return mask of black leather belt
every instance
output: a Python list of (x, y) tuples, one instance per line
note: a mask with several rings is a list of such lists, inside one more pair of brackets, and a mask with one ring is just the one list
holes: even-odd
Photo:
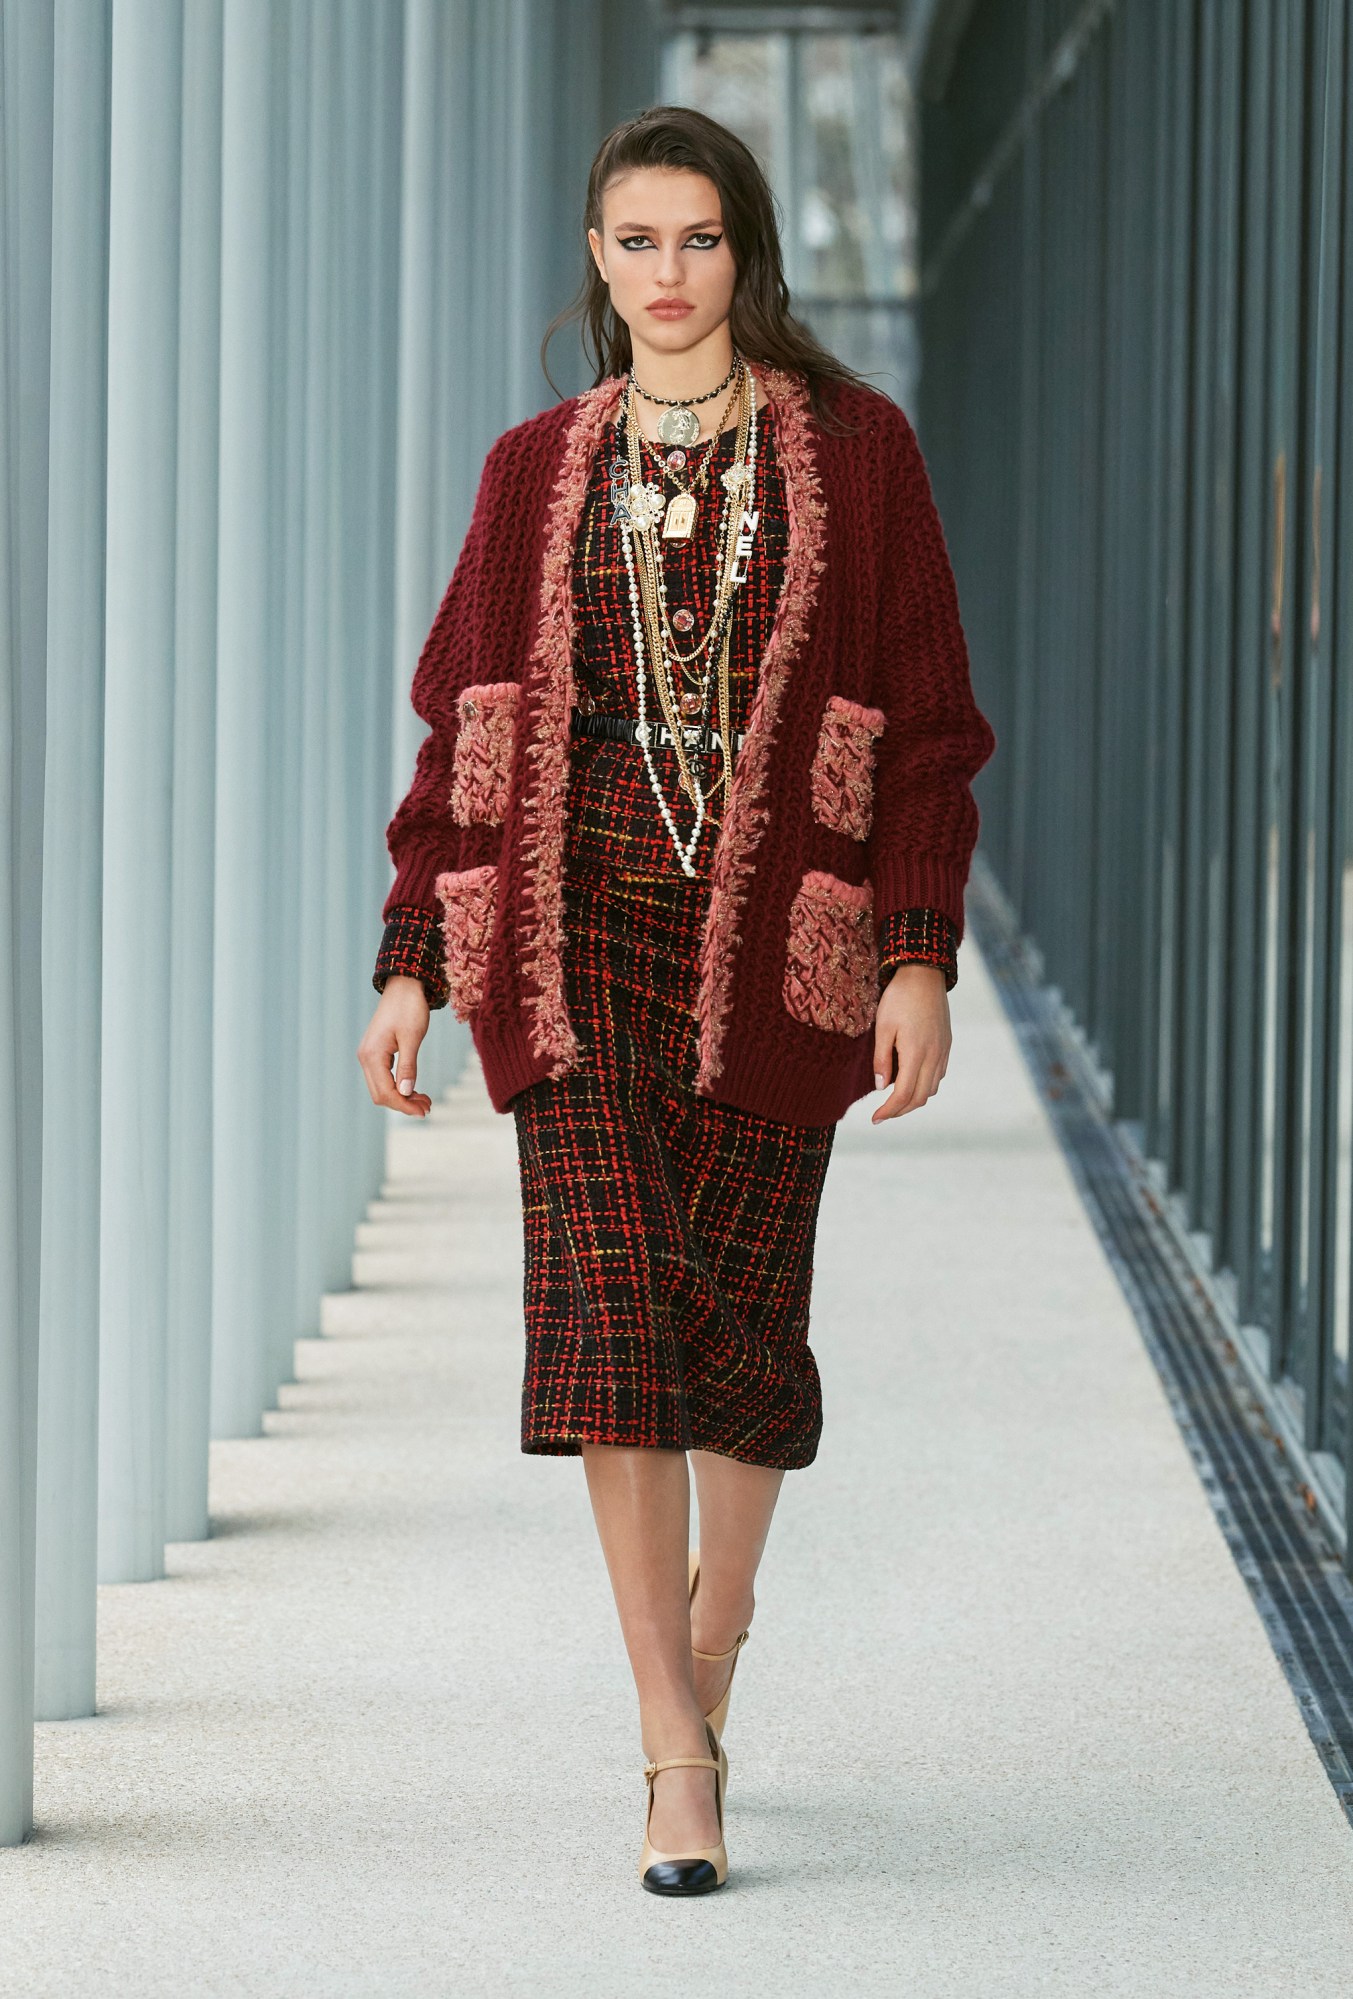
[[(640, 744), (643, 740), (640, 723), (636, 719), (597, 713), (586, 714), (575, 708), (571, 715), (571, 732), (573, 736), (596, 738)], [(711, 754), (718, 745), (717, 734), (707, 726), (683, 726), (682, 735), (686, 744)], [(672, 742), (671, 733), (664, 723), (647, 723), (648, 747), (669, 747)], [(740, 749), (746, 733), (739, 731), (732, 735), (734, 753)]]

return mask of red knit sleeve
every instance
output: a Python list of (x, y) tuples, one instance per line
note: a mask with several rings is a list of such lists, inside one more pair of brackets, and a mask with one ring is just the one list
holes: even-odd
[(413, 709), (430, 727), (417, 752), (411, 785), (386, 828), (386, 844), (396, 870), (381, 913), (387, 923), (397, 910), (419, 907), (439, 913), (434, 883), (441, 870), (457, 870), (496, 859), (502, 827), (458, 824), (452, 816), (451, 798), (459, 696), (476, 681), (481, 645), (485, 561), (495, 463), (502, 439), (486, 456), (470, 523), (455, 567), (415, 668), (410, 696)]
[(995, 733), (974, 700), (954, 577), (928, 474), (912, 425), (901, 410), (895, 410), (884, 441), (881, 492), (887, 494), (892, 559), (885, 562), (880, 597), (874, 697), (888, 720), (876, 748), (875, 807), (867, 857), (877, 919), (920, 905), (944, 913), (963, 937), (963, 893), (980, 821), (970, 782), (995, 749)]

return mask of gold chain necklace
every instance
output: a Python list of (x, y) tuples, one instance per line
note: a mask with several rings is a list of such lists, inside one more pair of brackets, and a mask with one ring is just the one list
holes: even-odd
[(687, 874), (706, 803), (702, 769), (694, 769), (682, 728), (704, 725), (715, 668), (707, 657), (698, 691), (682, 695), (681, 676), (703, 652), (717, 650), (718, 742), (722, 767), (719, 782), (726, 794), (731, 783), (731, 694), (729, 668), (732, 603), (736, 589), (745, 579), (757, 515), (746, 510), (755, 469), (755, 391), (750, 371), (743, 362), (738, 392), (740, 407), (735, 464), (721, 476), (726, 498), (718, 531), (716, 602), (705, 637), (689, 655), (681, 656), (666, 616), (661, 540), (655, 531), (664, 511), (661, 489), (644, 481), (632, 387), (626, 398), (626, 442), (631, 484), (625, 500), (626, 521), (622, 533), (630, 582), (641, 720), (644, 706), (643, 637), (647, 638), (650, 672), (677, 760), (681, 788), (697, 807), (696, 831), (683, 845), (661, 791), (645, 737), (645, 756), (662, 815)]
[(665, 444), (680, 448), (693, 444), (698, 437), (700, 424), (694, 408), (715, 398), (735, 379), (742, 360), (735, 348), (731, 366), (725, 378), (710, 391), (698, 397), (676, 398), (654, 396), (642, 390), (636, 379), (632, 362), (628, 372), (629, 385), (645, 400), (664, 407), (657, 426), (658, 436)]
[(663, 521), (662, 534), (664, 539), (687, 539), (694, 530), (698, 508), (696, 493), (707, 485), (710, 463), (733, 406), (741, 391), (741, 384), (737, 382), (715, 425), (700, 463), (688, 485), (681, 475), (687, 461), (685, 449), (677, 446), (666, 454), (651, 440), (640, 433), (641, 446), (653, 455), (665, 476), (671, 478), (679, 491), (668, 503)]

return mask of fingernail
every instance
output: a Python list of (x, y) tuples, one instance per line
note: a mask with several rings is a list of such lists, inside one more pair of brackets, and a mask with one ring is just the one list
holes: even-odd
[(414, 1086), (411, 1079), (403, 1079), (398, 1084), (398, 1089), (401, 1094), (407, 1096), (412, 1094)]
[(885, 1077), (880, 1073), (876, 1072), (874, 1078), (875, 1088), (882, 1089), (885, 1084)]

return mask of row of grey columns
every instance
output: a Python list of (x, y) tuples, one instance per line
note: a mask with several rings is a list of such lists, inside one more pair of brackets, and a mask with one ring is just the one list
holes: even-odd
[[(352, 1227), (382, 1176), (386, 1135), (355, 1064), (389, 870), (382, 834), (423, 732), (406, 696), (419, 648), (455, 558), (484, 450), (500, 429), (551, 399), (535, 355), (543, 324), (577, 281), (585, 165), (604, 125), (645, 98), (655, 50), (646, 9), (536, 0), (0, 0), (0, 969), (0, 1844), (23, 1840), (33, 1825), (33, 1723), (95, 1712), (95, 1584), (162, 1578), (167, 1544), (208, 1534), (208, 1439), (259, 1434), (325, 1293), (349, 1282)], [(439, 1014), (419, 1074), (436, 1091), (463, 1059), (464, 1033)], [(576, 353), (563, 344), (561, 385), (578, 387)]]

